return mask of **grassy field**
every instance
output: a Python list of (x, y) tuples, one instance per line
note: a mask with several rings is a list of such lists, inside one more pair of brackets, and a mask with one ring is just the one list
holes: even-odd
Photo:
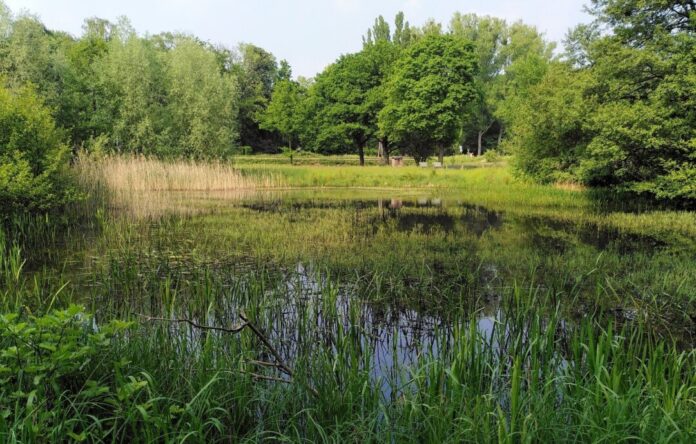
[(696, 437), (696, 278), (695, 213), (608, 202), (583, 191), (536, 185), (515, 178), (506, 166), (476, 167), (461, 170), (309, 165), (158, 164), (125, 159), (117, 166), (85, 164), (78, 167), (85, 187), (94, 196), (84, 204), (97, 215), (79, 226), (52, 218), (16, 217), (0, 233), (0, 435), (5, 442), (439, 442), (693, 442)]
[[(316, 166), (359, 166), (359, 157), (356, 155), (324, 155), (308, 152), (294, 152), (291, 159), (290, 154), (269, 154), (239, 155), (233, 157), (231, 161), (235, 166), (256, 165), (266, 166), (273, 165)], [(490, 163), (484, 158), (461, 154), (457, 155), (444, 156), (444, 167), (454, 167), (483, 165)], [(365, 164), (368, 166), (381, 166), (385, 164), (382, 158), (369, 155), (365, 157)], [(402, 161), (405, 166), (417, 166), (412, 157), (403, 156)], [(430, 167), (436, 159), (432, 158), (428, 162)], [(505, 162), (506, 158), (499, 158), (498, 163)]]

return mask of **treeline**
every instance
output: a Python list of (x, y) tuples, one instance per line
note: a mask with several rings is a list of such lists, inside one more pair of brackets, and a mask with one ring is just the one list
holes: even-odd
[[(288, 63), (249, 43), (231, 49), (182, 34), (138, 35), (125, 18), (115, 23), (96, 18), (87, 20), (80, 38), (48, 29), (32, 15), (14, 16), (0, 0), (0, 74), (6, 97), (37, 95), (35, 107), (45, 104), (64, 143), (73, 151), (132, 153), (165, 157), (216, 158), (245, 153), (299, 149), (323, 153), (356, 153), (362, 160), (368, 151), (387, 158), (392, 154), (410, 155), (418, 160), (465, 150), (478, 155), (491, 148), (514, 154), (516, 170), (541, 182), (570, 182), (646, 193), (665, 199), (696, 199), (696, 93), (695, 2), (691, 0), (593, 0), (590, 8), (595, 20), (570, 31), (560, 51), (532, 26), (468, 14), (455, 14), (446, 26), (430, 21), (419, 27), (410, 25), (400, 12), (391, 25), (381, 16), (365, 34), (360, 52), (343, 55), (313, 79), (293, 79)], [(22, 148), (0, 143), (2, 163), (18, 163)], [(37, 167), (31, 174), (38, 176), (43, 170)]]
[(200, 158), (226, 156), (245, 144), (261, 147), (273, 144), (272, 136), (258, 128), (257, 115), (264, 108), (277, 78), (289, 78), (290, 73), (286, 63), (278, 64), (272, 54), (253, 45), (243, 44), (234, 50), (209, 44), (189, 35), (167, 33), (150, 36), (139, 36), (125, 18), (115, 23), (96, 18), (85, 20), (83, 35), (77, 38), (65, 33), (48, 30), (37, 18), (26, 15), (13, 17), (5, 6), (0, 3), (0, 71), (10, 89), (31, 84), (52, 111), (58, 126), (65, 129), (73, 149), (102, 149), (116, 152)]
[(365, 147), (375, 148), (386, 159), (392, 153), (410, 155), (420, 161), (434, 154), (441, 156), (462, 149), (480, 155), (487, 148), (495, 148), (501, 145), (505, 129), (512, 121), (511, 98), (518, 85), (527, 82), (529, 65), (546, 65), (552, 61), (554, 45), (545, 41), (535, 28), (519, 22), (508, 24), (502, 19), (455, 13), (446, 31), (441, 24), (431, 21), (420, 27), (412, 27), (399, 12), (392, 27), (381, 15), (363, 37), (363, 49), (358, 53), (344, 55), (309, 82), (286, 80), (278, 82), (261, 121), (263, 127), (274, 130), (281, 134), (287, 145), (324, 153), (358, 153), (363, 160)]
[(567, 34), (564, 57), (535, 68), (534, 80), (516, 92), (510, 143), (521, 171), (542, 182), (572, 181), (592, 186), (606, 187), (647, 194), (663, 199), (696, 200), (696, 2), (692, 0), (592, 0), (590, 10), (595, 19), (592, 23), (578, 26)]
[[(5, 86), (14, 89), (31, 85), (51, 111), (58, 127), (66, 130), (66, 140), (74, 149), (200, 158), (220, 157), (243, 152), (276, 152), (285, 146), (325, 153), (354, 152), (383, 142), (385, 154), (395, 149), (398, 140), (406, 151), (420, 150), (424, 156), (428, 149), (419, 145), (433, 143), (449, 149), (455, 142), (467, 145), (480, 154), (487, 141), (484, 136), (503, 133), (503, 121), (498, 111), (506, 88), (504, 80), (512, 79), (510, 67), (524, 57), (532, 56), (550, 60), (552, 48), (534, 28), (518, 23), (510, 25), (499, 19), (456, 14), (446, 33), (438, 23), (430, 22), (421, 27), (413, 27), (398, 13), (393, 30), (381, 16), (366, 33), (362, 52), (342, 56), (314, 78), (293, 80), (289, 64), (261, 48), (246, 43), (233, 48), (210, 44), (186, 34), (139, 35), (124, 17), (114, 23), (96, 17), (85, 21), (81, 37), (47, 29), (36, 17), (24, 14), (16, 16), (0, 1), (0, 72)], [(408, 123), (397, 119), (399, 89), (414, 87), (409, 82), (420, 82), (423, 88), (440, 88), (432, 97), (401, 97), (401, 106), (429, 106), (422, 118), (431, 122), (450, 120), (435, 141), (424, 140), (427, 128), (407, 139)], [(415, 54), (424, 49), (424, 59), (419, 61)], [(454, 77), (443, 75), (458, 70)], [(494, 146), (501, 138), (493, 135)]]

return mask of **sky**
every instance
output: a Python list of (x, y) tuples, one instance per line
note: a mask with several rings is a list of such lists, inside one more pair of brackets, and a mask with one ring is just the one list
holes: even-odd
[(252, 43), (272, 52), (278, 60), (286, 59), (292, 67), (294, 76), (313, 76), (340, 55), (360, 50), (363, 36), (379, 14), (391, 24), (397, 11), (403, 11), (410, 24), (420, 26), (430, 17), (446, 25), (455, 11), (495, 16), (511, 21), (521, 20), (538, 28), (550, 40), (560, 42), (568, 29), (579, 23), (590, 21), (582, 7), (590, 0), (289, 0), (4, 0), (14, 13), (26, 11), (38, 16), (49, 29), (66, 31), (76, 36), (81, 35), (84, 18), (98, 17), (115, 21), (120, 16), (127, 16), (138, 32), (153, 34), (166, 31), (178, 31), (193, 34), (204, 40), (234, 48), (240, 42)]

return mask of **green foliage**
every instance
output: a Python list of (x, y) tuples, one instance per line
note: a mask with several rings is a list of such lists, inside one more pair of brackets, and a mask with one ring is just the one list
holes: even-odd
[(378, 137), (377, 115), (383, 105), (384, 95), (384, 84), (399, 53), (399, 48), (384, 40), (367, 46), (359, 53), (345, 55), (319, 75), (309, 91), (306, 109), (308, 116), (306, 123), (310, 125), (310, 130), (305, 132), (304, 141), (309, 147), (320, 150), (324, 153), (338, 154), (357, 152), (364, 164), (364, 148), (367, 142)]
[(12, 91), (0, 84), (0, 207), (4, 208), (3, 217), (19, 210), (41, 211), (62, 205), (71, 199), (71, 190), (64, 175), (67, 162), (68, 148), (63, 142), (63, 133), (56, 128), (50, 112), (29, 86)]
[(236, 104), (237, 86), (234, 79), (219, 72), (214, 54), (190, 38), (178, 38), (173, 49), (166, 54), (166, 70), (169, 101), (166, 114), (167, 118), (164, 124), (166, 139), (169, 143), (165, 148), (178, 147), (181, 155), (191, 158), (221, 157), (230, 153), (237, 140), (236, 124), (237, 114)]
[(281, 135), (291, 148), (294, 141), (298, 139), (301, 133), (303, 124), (302, 118), (301, 103), (306, 92), (302, 86), (297, 82), (283, 79), (277, 82), (274, 87), (271, 99), (261, 121), (261, 128), (270, 130), (274, 130), (281, 134)]
[(107, 120), (111, 126), (109, 139), (113, 145), (112, 149), (118, 152), (129, 153), (156, 154), (158, 145), (160, 97), (165, 96), (165, 84), (162, 80), (163, 66), (152, 44), (142, 39), (126, 28), (119, 30), (117, 36), (110, 41), (107, 54), (97, 62), (96, 70), (102, 89), (104, 101), (97, 104), (108, 116)]
[(500, 154), (495, 150), (487, 150), (484, 154), (485, 161), (491, 163), (498, 162), (501, 158)]
[[(696, 40), (694, 32), (694, 8), (691, 2), (678, 2), (623, 0), (597, 0), (593, 2), (597, 22), (576, 29), (567, 38), (568, 54), (567, 66), (550, 68), (521, 95), (507, 112), (512, 122), (512, 142), (518, 155), (517, 164), (523, 172), (542, 181), (571, 180), (594, 186), (608, 187), (649, 194), (661, 199), (693, 200), (694, 177), (692, 173), (696, 166), (696, 116), (693, 111), (696, 106)], [(614, 32), (608, 36), (598, 31), (606, 25)]]
[(525, 98), (518, 101), (518, 106), (514, 111), (514, 124), (511, 129), (514, 142), (515, 164), (527, 174), (542, 182), (552, 182), (565, 179), (567, 174), (572, 174), (578, 165), (578, 153), (586, 149), (587, 139), (584, 135), (589, 113), (588, 105), (582, 97), (583, 76), (573, 74), (564, 64), (552, 64), (541, 81), (528, 89)]
[(441, 150), (453, 144), (456, 139), (464, 108), (474, 97), (474, 78), (476, 63), (472, 45), (457, 37), (432, 34), (421, 38), (407, 49), (404, 55), (397, 63), (387, 86), (387, 98), (385, 106), (379, 113), (380, 130), (407, 153), (419, 160), (425, 159), (438, 146)]
[(520, 70), (517, 65), (532, 57), (546, 64), (551, 58), (554, 45), (547, 43), (535, 28), (520, 22), (509, 24), (498, 18), (468, 14), (455, 13), (450, 22), (450, 33), (473, 42), (478, 67), (475, 78), (476, 98), (467, 106), (462, 124), (462, 143), (467, 146), (475, 140), (477, 153), (480, 155), (483, 149), (484, 135), (494, 128), (498, 129), (498, 145), (501, 141), (504, 126), (509, 123), (505, 111), (511, 107), (510, 103), (518, 92), (519, 85), (515, 85)]
[[(0, 70), (11, 87), (19, 88), (30, 82), (48, 106), (58, 126), (66, 129), (73, 147), (89, 149), (92, 140), (99, 138), (109, 142), (104, 147), (108, 151), (168, 156), (204, 158), (219, 157), (231, 153), (239, 138), (239, 108), (256, 93), (270, 95), (272, 80), (265, 78), (262, 90), (257, 90), (253, 66), (242, 70), (242, 62), (236, 63), (232, 54), (223, 48), (212, 47), (190, 36), (169, 33), (144, 37), (138, 35), (125, 18), (114, 24), (97, 18), (85, 21), (83, 36), (77, 39), (65, 34), (48, 30), (36, 18), (29, 16), (14, 17), (4, 12), (2, 20), (5, 32), (0, 35)], [(238, 80), (242, 78), (250, 89), (244, 91), (248, 94), (241, 101)], [(255, 65), (248, 60), (244, 66)]]
[[(124, 17), (115, 23), (96, 18), (87, 20), (80, 38), (46, 28), (36, 17), (23, 13), (15, 15), (2, 3), (0, 9), (0, 73), (10, 88), (19, 91), (28, 84), (36, 91), (75, 152), (80, 149), (198, 159), (224, 157), (244, 150), (275, 152), (284, 144), (326, 154), (357, 153), (364, 164), (365, 151), (377, 146), (384, 161), (395, 150), (421, 160), (438, 150), (440, 155), (457, 143), (481, 154), (489, 148), (516, 153), (518, 170), (542, 182), (566, 181), (643, 193), (672, 200), (690, 200), (695, 159), (696, 22), (693, 2), (657, 0), (593, 0), (590, 9), (596, 20), (569, 31), (563, 63), (553, 57), (553, 46), (532, 26), (474, 14), (454, 14), (447, 29), (432, 19), (420, 27), (411, 26), (400, 12), (391, 25), (380, 15), (365, 35), (361, 52), (342, 56), (314, 79), (293, 80), (290, 65), (257, 46), (245, 43), (234, 49), (205, 43), (194, 37), (175, 33), (140, 36)], [(37, 208), (46, 208), (57, 195), (41, 201), (40, 196), (49, 196), (55, 180), (31, 179), (39, 174), (29, 160), (6, 153), (2, 180), (6, 195), (23, 196)]]
[(696, 28), (696, 4), (691, 0), (592, 0), (592, 12), (603, 22), (609, 25), (618, 37), (624, 41), (638, 44), (651, 41), (661, 34), (685, 31), (694, 32)]
[[(76, 416), (66, 421), (65, 415), (72, 406), (77, 414), (97, 413), (109, 404), (123, 404), (143, 387), (143, 382), (133, 380), (120, 384), (114, 391), (103, 372), (111, 363), (104, 363), (104, 352), (108, 351), (115, 336), (123, 332), (128, 324), (116, 321), (95, 330), (92, 317), (85, 315), (83, 307), (72, 305), (64, 310), (53, 310), (44, 315), (38, 316), (29, 314), (9, 313), (0, 316), (0, 430), (11, 428), (19, 435), (34, 442), (56, 439), (57, 435), (77, 439), (90, 429), (88, 418)], [(94, 370), (103, 369), (95, 375)]]
[(239, 126), (240, 144), (258, 148), (267, 149), (273, 145), (273, 141), (269, 134), (262, 131), (260, 124), (272, 95), (274, 83), (279, 80), (278, 69), (275, 57), (270, 53), (261, 48), (251, 44), (242, 44), (239, 48), (241, 59), (240, 63), (236, 64), (233, 69), (236, 75), (239, 88)]

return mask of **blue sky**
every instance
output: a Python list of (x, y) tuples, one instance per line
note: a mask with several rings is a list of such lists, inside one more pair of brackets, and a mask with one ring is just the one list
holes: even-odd
[(274, 53), (278, 59), (288, 59), (295, 75), (313, 76), (341, 54), (360, 50), (362, 35), (380, 13), (392, 24), (395, 13), (402, 9), (411, 24), (422, 25), (429, 17), (446, 24), (455, 11), (497, 16), (510, 21), (520, 20), (536, 26), (551, 40), (560, 41), (569, 27), (589, 20), (581, 9), (589, 0), (330, 0), (48, 0), (4, 0), (14, 13), (25, 10), (38, 15), (49, 28), (63, 30), (79, 36), (84, 18), (97, 16), (115, 21), (118, 16), (126, 15), (139, 33), (156, 33), (164, 31), (181, 31), (191, 33), (205, 40), (232, 47), (241, 42), (254, 43)]

